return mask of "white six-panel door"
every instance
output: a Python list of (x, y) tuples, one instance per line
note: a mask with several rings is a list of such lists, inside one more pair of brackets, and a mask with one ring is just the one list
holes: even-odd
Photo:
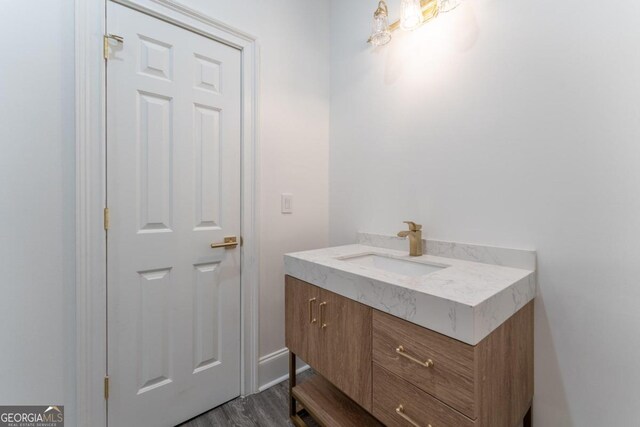
[(228, 236), (240, 236), (241, 55), (238, 50), (120, 5), (108, 1), (107, 20), (108, 32), (124, 37), (124, 43), (112, 45), (107, 67), (107, 202), (110, 212), (110, 227), (107, 233), (108, 368), (111, 390), (108, 406), (108, 422), (111, 427), (172, 426), (238, 396), (240, 388), (240, 247), (212, 249), (210, 244), (221, 242)]

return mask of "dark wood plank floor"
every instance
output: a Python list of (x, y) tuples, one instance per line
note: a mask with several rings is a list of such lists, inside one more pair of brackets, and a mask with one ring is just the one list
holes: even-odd
[[(286, 427), (294, 425), (289, 421), (288, 410), (289, 401), (288, 388), (288, 380), (262, 392), (243, 398), (238, 398), (216, 408), (180, 425), (180, 427), (209, 427), (213, 426), (228, 427)], [(309, 427), (314, 427), (318, 426), (309, 416), (302, 417)], [(302, 381), (311, 374), (310, 370), (298, 375), (298, 381)]]

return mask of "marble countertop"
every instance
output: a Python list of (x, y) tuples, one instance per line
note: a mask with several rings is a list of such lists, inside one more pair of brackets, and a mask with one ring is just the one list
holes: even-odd
[[(381, 247), (356, 244), (287, 254), (285, 258), (285, 273), (299, 279), (461, 341), (474, 346), (535, 297), (536, 290), (535, 271), (426, 254), (420, 257), (409, 257), (407, 252)], [(437, 264), (447, 267), (427, 275), (414, 277), (394, 273), (340, 259), (365, 254), (374, 254), (416, 262)]]

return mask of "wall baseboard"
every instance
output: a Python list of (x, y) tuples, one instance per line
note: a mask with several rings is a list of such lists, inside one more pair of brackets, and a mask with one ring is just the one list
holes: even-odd
[[(288, 379), (289, 378), (288, 369), (288, 360), (289, 352), (287, 348), (283, 348), (267, 355), (260, 357), (259, 362), (258, 374), (259, 380), (259, 386), (258, 391), (261, 392)], [(298, 359), (296, 372), (300, 373), (310, 368), (304, 362)]]

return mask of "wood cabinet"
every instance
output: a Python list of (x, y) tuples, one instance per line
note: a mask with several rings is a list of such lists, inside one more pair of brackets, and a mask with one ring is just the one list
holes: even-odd
[(372, 386), (372, 350), (372, 308), (291, 277), (287, 277), (285, 285), (286, 325), (285, 329), (286, 343), (288, 348), (354, 401), (367, 410), (371, 410)]
[[(526, 305), (477, 345), (471, 346), (297, 279), (287, 276), (285, 286), (286, 322), (286, 344), (291, 352), (290, 370), (291, 378), (291, 415), (295, 425), (303, 425), (297, 415), (299, 402), (323, 425), (340, 426), (362, 426), (362, 420), (368, 420), (366, 425), (457, 427), (513, 427), (524, 419), (524, 427), (531, 426), (530, 411), (533, 394), (533, 302)], [(295, 357), (303, 358), (322, 379), (297, 386), (295, 380)]]
[(285, 284), (285, 343), (289, 350), (311, 366), (319, 366), (320, 350), (319, 335), (317, 314), (320, 297), (320, 288), (287, 276)]

